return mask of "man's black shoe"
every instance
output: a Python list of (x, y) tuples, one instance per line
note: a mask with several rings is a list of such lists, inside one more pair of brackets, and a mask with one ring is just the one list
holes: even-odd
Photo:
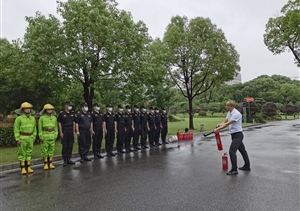
[(87, 157), (87, 155), (85, 155), (84, 158), (85, 161), (93, 161)]
[(137, 147), (136, 146), (135, 150), (141, 150), (141, 148)]
[(126, 153), (130, 153), (130, 150), (126, 150)]
[(145, 148), (147, 148), (145, 149), (149, 148), (146, 144), (144, 147)]
[(134, 150), (133, 149), (129, 149), (129, 152), (134, 152)]
[(116, 154), (112, 152), (110, 152), (111, 157), (112, 156), (116, 156)]
[(252, 168), (248, 167), (242, 166), (244, 167), (240, 167), (239, 170), (250, 171), (252, 170), (250, 169)]
[(64, 158), (63, 166), (67, 166), (67, 158)]
[(101, 159), (104, 158), (99, 152), (97, 155), (97, 157)]
[(113, 156), (109, 153), (108, 152), (106, 156), (108, 157), (112, 157)]
[(82, 156), (80, 160), (80, 163), (84, 163), (84, 157)]
[(94, 155), (94, 160), (98, 159), (98, 156), (96, 155)]
[(73, 161), (69, 158), (67, 160), (67, 164), (75, 165), (75, 162)]
[(234, 170), (229, 170), (231, 171), (227, 172), (227, 175), (237, 175), (238, 173), (238, 171)]

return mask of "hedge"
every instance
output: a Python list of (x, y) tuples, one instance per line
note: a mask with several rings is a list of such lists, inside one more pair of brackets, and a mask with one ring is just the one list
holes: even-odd
[(13, 131), (13, 127), (2, 127), (4, 128), (0, 128), (0, 146), (1, 148), (6, 147), (16, 147), (16, 145), (17, 145), (15, 140)]

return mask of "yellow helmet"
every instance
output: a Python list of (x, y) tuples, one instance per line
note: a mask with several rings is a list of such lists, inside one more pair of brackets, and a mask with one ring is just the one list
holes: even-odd
[(50, 104), (45, 104), (43, 109), (46, 110), (53, 110), (54, 108), (55, 107)]
[(27, 103), (29, 102), (25, 102), (21, 104), (21, 109), (30, 108), (34, 107), (31, 105), (33, 104)]

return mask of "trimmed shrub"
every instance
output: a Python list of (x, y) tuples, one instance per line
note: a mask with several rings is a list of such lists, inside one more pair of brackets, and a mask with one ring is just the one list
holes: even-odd
[(198, 115), (202, 117), (206, 117), (207, 116), (206, 111), (202, 110), (200, 111), (199, 111)]
[(1, 148), (6, 147), (16, 147), (17, 145), (15, 140), (13, 131), (13, 127), (2, 127), (4, 128), (0, 128), (0, 146)]
[(172, 114), (169, 114), (168, 116), (168, 120), (171, 122), (175, 122), (182, 121), (182, 119)]

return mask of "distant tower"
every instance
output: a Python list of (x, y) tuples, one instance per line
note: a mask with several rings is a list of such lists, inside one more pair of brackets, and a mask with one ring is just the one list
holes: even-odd
[(234, 77), (234, 79), (228, 82), (226, 82), (226, 84), (231, 85), (241, 83), (241, 75), (242, 74), (238, 73), (237, 76)]

